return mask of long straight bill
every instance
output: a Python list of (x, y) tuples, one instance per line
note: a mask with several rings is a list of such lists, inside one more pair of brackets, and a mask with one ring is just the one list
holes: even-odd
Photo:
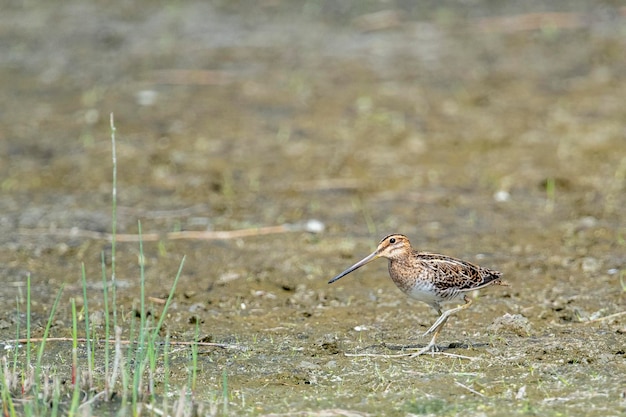
[(328, 282), (329, 284), (333, 283), (348, 274), (368, 263), (378, 258), (379, 256), (377, 252), (374, 252), (368, 256), (360, 261), (356, 263), (332, 279)]

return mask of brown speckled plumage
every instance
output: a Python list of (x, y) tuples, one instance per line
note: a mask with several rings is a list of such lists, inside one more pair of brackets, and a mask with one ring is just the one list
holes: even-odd
[[(473, 301), (466, 297), (465, 293), (491, 285), (508, 285), (500, 279), (501, 273), (458, 259), (449, 256), (424, 252), (419, 252), (412, 249), (409, 239), (405, 236), (400, 234), (392, 234), (382, 239), (374, 252), (329, 281), (332, 283), (353, 271), (374, 260), (381, 257), (387, 258), (390, 277), (399, 289), (409, 296), (426, 303), (432, 307), (440, 314), (439, 318), (424, 335), (434, 333), (432, 340), (425, 348), (419, 351), (417, 355), (436, 349), (436, 338), (450, 316), (469, 307)], [(442, 313), (440, 302), (463, 298), (465, 304)]]

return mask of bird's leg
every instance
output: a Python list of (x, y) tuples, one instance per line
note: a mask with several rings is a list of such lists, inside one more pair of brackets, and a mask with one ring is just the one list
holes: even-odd
[(471, 301), (466, 295), (464, 298), (465, 304), (458, 306), (455, 308), (445, 311), (437, 320), (431, 327), (430, 329), (425, 332), (422, 336), (428, 335), (434, 332), (438, 333), (446, 322), (450, 316), (470, 307), (472, 303), (472, 299)]
[(450, 316), (462, 310), (466, 309), (472, 305), (472, 301), (464, 296), (465, 304), (459, 306), (455, 308), (445, 311), (437, 320), (431, 327), (431, 328), (422, 335), (425, 336), (429, 334), (434, 333), (433, 337), (427, 346), (423, 348), (419, 351), (411, 356), (418, 356), (430, 351), (437, 351), (436, 340), (439, 334)]
[[(439, 324), (437, 328), (435, 329), (434, 334), (431, 340), (427, 346), (423, 348), (419, 351), (411, 355), (411, 357), (418, 356), (430, 351), (438, 351), (436, 344), (436, 340), (441, 330), (444, 326), (447, 321), (448, 317), (444, 317), (442, 314), (443, 320), (436, 320)], [(427, 335), (430, 331), (426, 333)]]

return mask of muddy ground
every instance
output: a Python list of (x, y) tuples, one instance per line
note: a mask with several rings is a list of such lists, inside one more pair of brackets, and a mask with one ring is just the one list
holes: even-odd
[[(182, 257), (187, 257), (166, 326), (174, 340), (193, 340), (196, 320), (203, 340), (240, 345), (244, 350), (206, 349), (200, 357), (200, 399), (213, 402), (227, 374), (231, 413), (299, 415), (622, 415), (626, 410), (626, 91), (626, 9), (618, 2), (522, 2), (506, 6), (485, 1), (467, 3), (341, 2), (279, 1), (245, 2), (6, 2), (0, 17), (0, 293), (3, 340), (16, 338), (16, 300), (24, 296), (26, 275), (31, 274), (35, 335), (40, 335), (57, 290), (66, 285), (51, 336), (70, 335), (70, 297), (81, 297), (81, 263), (86, 267), (91, 311), (102, 311), (101, 253), (110, 264), (111, 245), (102, 234), (111, 231), (111, 149), (109, 114), (113, 111), (117, 129), (118, 233), (136, 234), (139, 220), (145, 233), (160, 233), (159, 241), (145, 243), (147, 296), (166, 298)], [(429, 341), (419, 336), (437, 317), (428, 306), (408, 300), (388, 279), (385, 262), (380, 260), (329, 286), (327, 280), (373, 250), (381, 237), (394, 231), (408, 235), (416, 248), (454, 255), (503, 272), (511, 286), (482, 289), (471, 308), (451, 320), (438, 339), (444, 354), (414, 358), (400, 355)], [(122, 242), (117, 245), (118, 308), (130, 316), (139, 299), (138, 243)], [(219, 240), (167, 239), (167, 231), (227, 231), (285, 224), (300, 225), (314, 218), (326, 227), (319, 234), (301, 231)], [(52, 345), (45, 360), (55, 363), (68, 352), (68, 345)]]

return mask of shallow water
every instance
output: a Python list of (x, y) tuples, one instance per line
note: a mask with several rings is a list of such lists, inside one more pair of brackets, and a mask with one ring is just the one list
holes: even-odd
[[(102, 309), (100, 260), (103, 250), (110, 263), (110, 245), (103, 236), (77, 233), (111, 231), (111, 150), (109, 113), (116, 115), (118, 169), (118, 233), (136, 234), (139, 219), (145, 234), (195, 230), (235, 230), (320, 220), (326, 227), (322, 233), (293, 232), (220, 240), (162, 239), (144, 244), (148, 297), (165, 298), (182, 257), (187, 257), (167, 326), (173, 337), (191, 341), (197, 318), (206, 340), (243, 345), (246, 351), (209, 350), (201, 358), (201, 377), (207, 398), (219, 391), (224, 368), (228, 374), (233, 414), (322, 413), (452, 414), (620, 415), (624, 410), (626, 259), (625, 253), (626, 73), (624, 9), (609, 4), (565, 3), (498, 6), (482, 1), (466, 7), (439, 2), (412, 9), (397, 3), (274, 2), (250, 6), (220, 2), (104, 5), (78, 2), (10, 3), (1, 14), (0, 37), (0, 139), (0, 277), (5, 339), (15, 338), (15, 299), (24, 295), (25, 276), (32, 274), (34, 320), (43, 326), (57, 290), (66, 285), (53, 336), (70, 334), (69, 297), (81, 297), (80, 264), (85, 263), (93, 310)], [(419, 336), (437, 317), (427, 306), (405, 299), (388, 278), (384, 261), (375, 262), (328, 287), (327, 280), (371, 251), (381, 237), (393, 231), (407, 234), (416, 248), (458, 256), (501, 271), (511, 286), (483, 289), (471, 309), (450, 320), (438, 341), (444, 352), (473, 357), (473, 361), (441, 355), (407, 358), (399, 349), (429, 342)], [(117, 246), (118, 304), (130, 312), (139, 299), (138, 244), (124, 241)], [(507, 322), (508, 313), (523, 321)]]

